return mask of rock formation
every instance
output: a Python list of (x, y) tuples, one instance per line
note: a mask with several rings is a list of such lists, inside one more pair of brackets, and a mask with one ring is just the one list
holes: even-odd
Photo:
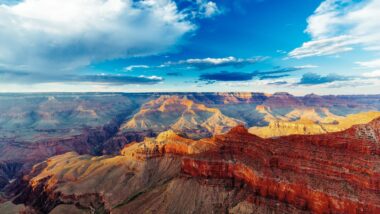
[(228, 117), (222, 114), (220, 110), (216, 108), (211, 108), (207, 107), (203, 104), (198, 104), (184, 96), (164, 96), (164, 95), (159, 98), (151, 101), (143, 105), (139, 112), (135, 114), (132, 118), (121, 126), (121, 132), (136, 131), (152, 130), (156, 132), (159, 132), (171, 129), (190, 136), (200, 136), (224, 133), (232, 127), (244, 122)]
[(242, 126), (237, 126), (226, 134), (200, 140), (185, 139), (172, 131), (163, 132), (156, 138), (147, 138), (143, 143), (127, 145), (122, 151), (122, 155), (114, 157), (94, 157), (69, 153), (51, 158), (35, 166), (31, 172), (13, 184), (12, 189), (17, 191), (8, 193), (8, 197), (14, 197), (13, 204), (23, 204), (30, 209), (41, 212), (56, 212), (60, 210), (93, 211), (108, 213), (211, 213), (380, 213), (380, 119), (376, 119), (367, 124), (354, 126), (344, 131), (329, 134), (305, 136), (298, 135), (268, 139), (264, 139), (251, 134)]
[[(154, 93), (150, 94), (62, 94), (40, 95), (0, 95), (0, 212), (48, 213), (79, 213), (83, 212), (118, 213), (127, 213), (132, 210), (136, 213), (181, 213), (186, 210), (190, 213), (245, 213), (302, 213), (306, 212), (365, 213), (374, 213), (378, 212), (379, 124), (375, 121), (365, 125), (350, 126), (367, 123), (378, 116), (379, 112), (367, 112), (380, 109), (379, 96), (326, 96), (310, 95), (298, 97), (285, 93), (268, 94), (256, 93)], [(263, 137), (276, 137), (268, 140), (247, 133), (246, 129), (240, 126), (225, 134), (219, 135), (242, 123), (251, 126), (261, 126), (262, 132), (252, 132)], [(284, 137), (278, 135), (303, 134)], [(112, 154), (118, 156), (99, 156), (104, 154)]]
[[(329, 113), (327, 109), (324, 110), (327, 111), (324, 118), (315, 113), (307, 114), (308, 111), (303, 111), (297, 110), (297, 111), (293, 111), (285, 116), (278, 119), (274, 117), (269, 117), (268, 120), (270, 121), (268, 126), (260, 127), (250, 127), (249, 132), (260, 137), (265, 138), (284, 136), (293, 135), (310, 135), (337, 132), (350, 128), (354, 125), (363, 124), (367, 123), (376, 118), (380, 117), (380, 112), (367, 112), (349, 115), (345, 117), (333, 115), (334, 114)], [(296, 120), (292, 121), (293, 118), (297, 118)]]

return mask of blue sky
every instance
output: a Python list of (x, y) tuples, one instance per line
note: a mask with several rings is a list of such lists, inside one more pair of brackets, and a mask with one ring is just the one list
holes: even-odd
[(271, 93), (285, 91), (300, 95), (309, 93), (326, 94), (369, 94), (378, 93), (380, 86), (380, 22), (380, 0), (287, 0), (239, 0), (233, 1), (209, 0), (144, 0), (140, 1), (122, 0), (89, 0), (85, 1), (33, 0), (24, 1), (10, 0), (0, 0), (0, 92), (100, 91), (142, 92), (159, 91), (259, 91)]

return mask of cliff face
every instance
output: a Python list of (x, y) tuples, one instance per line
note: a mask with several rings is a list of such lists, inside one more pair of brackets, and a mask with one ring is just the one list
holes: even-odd
[[(310, 135), (337, 132), (345, 130), (355, 125), (361, 124), (365, 124), (376, 118), (380, 117), (380, 112), (363, 112), (365, 113), (352, 114), (345, 117), (338, 116), (334, 115), (329, 115), (323, 118), (313, 114), (309, 115), (304, 114), (294, 121), (288, 116), (281, 119), (270, 118), (270, 122), (268, 126), (260, 127), (250, 127), (249, 132), (260, 137), (265, 138), (284, 136), (293, 135)], [(294, 115), (294, 112), (291, 114)]]
[(165, 213), (200, 213), (204, 212), (253, 213), (380, 213), (380, 118), (364, 125), (358, 125), (344, 131), (322, 135), (281, 137), (276, 139), (265, 139), (252, 135), (242, 126), (237, 126), (226, 134), (200, 140), (193, 140), (180, 137), (172, 131), (164, 132), (156, 138), (147, 138), (143, 143), (127, 145), (122, 151), (122, 155), (114, 157), (99, 157), (83, 156), (73, 153), (69, 153), (51, 158), (35, 167), (33, 171), (14, 184), (13, 189), (19, 190), (12, 195), (17, 195), (13, 202), (25, 204), (27, 207), (44, 212), (65, 209), (94, 210), (113, 213), (144, 213), (148, 212)]
[(292, 205), (301, 210), (307, 210), (317, 213), (380, 213), (380, 197), (378, 193), (380, 186), (379, 154), (380, 150), (379, 131), (379, 119), (367, 125), (356, 126), (346, 131), (334, 134), (310, 136), (295, 136), (280, 138), (273, 140), (264, 140), (248, 134), (242, 134), (241, 130), (233, 131), (226, 135), (217, 137), (216, 140), (221, 146), (215, 153), (201, 154), (195, 157), (183, 158), (182, 167), (183, 172), (192, 176), (207, 179), (212, 178), (225, 179), (229, 178), (235, 180), (242, 181), (250, 187), (254, 194), (263, 197), (270, 198)]

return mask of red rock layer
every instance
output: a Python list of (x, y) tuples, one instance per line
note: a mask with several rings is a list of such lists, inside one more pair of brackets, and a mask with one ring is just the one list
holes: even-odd
[(292, 136), (269, 140), (265, 140), (249, 134), (243, 127), (238, 127), (225, 135), (218, 136), (214, 139), (219, 146), (217, 150), (205, 152), (201, 154), (183, 158), (182, 163), (182, 172), (193, 177), (204, 178), (232, 179), (246, 183), (251, 189), (254, 195), (273, 199), (290, 204), (302, 210), (307, 210), (316, 213), (380, 213), (380, 173), (379, 140), (380, 120), (375, 120), (369, 124), (357, 126), (343, 132), (325, 135), (307, 136)]

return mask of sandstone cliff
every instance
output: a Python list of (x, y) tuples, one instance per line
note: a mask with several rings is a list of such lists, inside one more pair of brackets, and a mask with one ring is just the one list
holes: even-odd
[[(298, 116), (294, 111), (289, 114), (281, 119), (273, 118), (269, 118), (270, 122), (268, 126), (260, 127), (250, 127), (249, 132), (255, 135), (265, 138), (284, 136), (291, 135), (310, 135), (328, 133), (341, 131), (349, 128), (354, 125), (367, 123), (376, 118), (380, 117), (380, 112), (367, 112), (349, 115), (345, 117), (325, 113), (326, 117), (321, 117), (316, 114), (308, 114), (304, 111), (297, 110)], [(298, 120), (292, 121), (290, 115), (297, 115)]]

